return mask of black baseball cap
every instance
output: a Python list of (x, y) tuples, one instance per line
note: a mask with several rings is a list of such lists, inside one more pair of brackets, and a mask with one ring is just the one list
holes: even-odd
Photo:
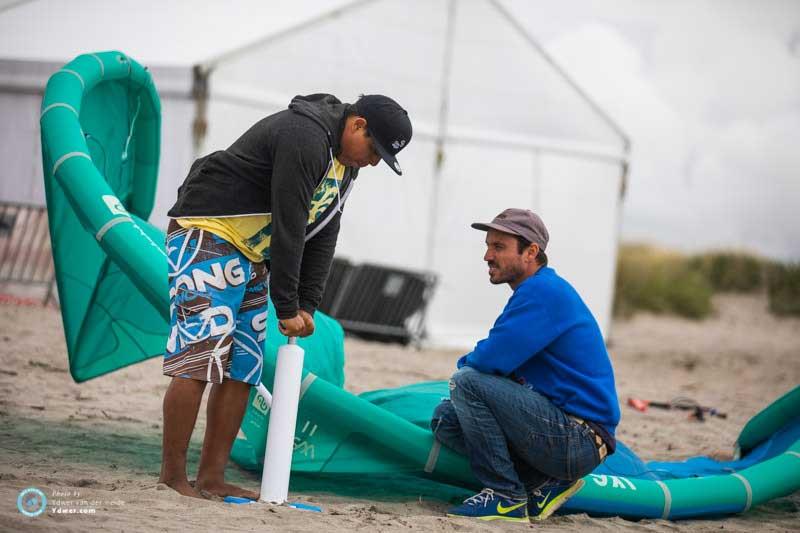
[(357, 114), (366, 119), (368, 132), (372, 138), (375, 149), (383, 160), (388, 164), (396, 174), (402, 175), (402, 170), (395, 156), (410, 142), (412, 135), (412, 126), (407, 111), (391, 98), (381, 95), (362, 95), (355, 104)]

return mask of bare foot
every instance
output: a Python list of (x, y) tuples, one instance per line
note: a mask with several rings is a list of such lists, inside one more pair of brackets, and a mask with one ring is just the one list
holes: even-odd
[(195, 485), (198, 491), (220, 497), (232, 496), (246, 498), (254, 500), (258, 500), (260, 496), (259, 493), (242, 488), (232, 484), (226, 483), (210, 484), (198, 482)]
[(178, 480), (168, 480), (160, 479), (158, 483), (161, 485), (166, 486), (174, 490), (184, 496), (203, 499), (203, 497), (186, 479)]

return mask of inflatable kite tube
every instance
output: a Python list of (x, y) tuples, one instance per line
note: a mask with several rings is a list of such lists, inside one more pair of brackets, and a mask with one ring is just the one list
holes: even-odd
[[(71, 375), (79, 383), (163, 353), (169, 331), (169, 307), (164, 232), (146, 221), (154, 205), (160, 149), (160, 100), (150, 75), (145, 68), (121, 52), (109, 51), (81, 55), (50, 76), (41, 106), (41, 133), (44, 177), (52, 247)], [(317, 334), (299, 343), (307, 352), (307, 369), (325, 374), (334, 385), (343, 383), (343, 332), (339, 324), (320, 313), (315, 316)], [(286, 340), (278, 331), (275, 310), (270, 306), (267, 323), (264, 381), (270, 386), (277, 347)]]
[[(719, 516), (744, 512), (765, 501), (790, 494), (800, 487), (800, 393), (799, 387), (759, 414), (754, 420), (773, 419), (793, 410), (795, 415), (773, 433), (751, 434), (749, 438), (760, 441), (751, 454), (735, 463), (719, 463), (707, 458), (696, 458), (683, 463), (643, 463), (621, 442), (615, 454), (589, 476), (583, 489), (566, 503), (561, 512), (584, 512), (594, 516), (620, 516), (631, 519), (650, 518), (679, 519)], [(359, 483), (357, 476), (384, 475), (382, 484), (391, 483), (391, 474), (412, 474), (472, 490), (480, 490), (480, 485), (472, 476), (465, 459), (435, 444), (427, 427), (430, 412), (447, 390), (446, 382), (423, 383), (386, 391), (376, 391), (356, 397), (309, 373), (300, 405), (293, 468), (294, 472), (349, 476), (347, 483)], [(255, 407), (248, 411), (231, 457), (246, 468), (260, 469), (266, 423), (266, 410)], [(342, 490), (351, 494), (357, 493), (352, 486)]]
[[(158, 307), (167, 291), (166, 265), (163, 245), (142, 229), (140, 222), (148, 217), (153, 206), (158, 168), (160, 136), (160, 102), (151, 78), (144, 68), (120, 52), (81, 55), (50, 77), (43, 100), (40, 117), (45, 174), (55, 178), (72, 205), (81, 207), (76, 212), (84, 227), (91, 230), (95, 239), (142, 291), (148, 300)], [(115, 109), (117, 96), (125, 100), (124, 115)], [(96, 126), (97, 134), (83, 130), (85, 123)], [(131, 254), (131, 242), (146, 243)], [(110, 121), (106, 117), (123, 119), (121, 125)], [(52, 191), (52, 181), (48, 180), (48, 201)], [(148, 282), (154, 279), (162, 281), (157, 287)], [(120, 174), (109, 172), (109, 165)], [(121, 190), (111, 189), (116, 184)]]
[(160, 102), (149, 73), (140, 65), (118, 51), (80, 55), (50, 77), (42, 102), (40, 118), (44, 177), (52, 247), (62, 316), (73, 379), (82, 381), (133, 363), (163, 351), (168, 319), (166, 256), (163, 251), (163, 232), (145, 222), (153, 206), (158, 168), (160, 137)]
[[(583, 512), (600, 516), (617, 515), (630, 518), (653, 518), (678, 519), (719, 516), (746, 512), (754, 506), (775, 498), (786, 496), (800, 489), (800, 419), (796, 418), (800, 410), (800, 386), (786, 395), (793, 397), (796, 416), (786, 427), (793, 440), (789, 446), (777, 451), (771, 450), (772, 456), (749, 467), (726, 474), (692, 477), (681, 479), (649, 480), (602, 474), (590, 474), (586, 479), (587, 485), (565, 505), (565, 510)], [(756, 416), (763, 418), (779, 418), (785, 403), (780, 405), (782, 398)], [(775, 434), (762, 434), (757, 436), (762, 443), (771, 438)], [(735, 468), (722, 466), (719, 470), (735, 470)], [(708, 464), (714, 461), (703, 458)]]
[[(707, 458), (695, 458), (682, 463), (648, 463), (646, 472), (658, 475), (661, 479), (646, 479), (608, 474), (602, 466), (586, 478), (587, 485), (565, 505), (565, 510), (586, 512), (592, 515), (676, 519), (718, 516), (746, 512), (754, 506), (775, 498), (788, 495), (800, 489), (800, 387), (797, 387), (778, 399), (750, 420), (745, 426), (737, 440), (737, 449), (745, 452), (744, 456), (728, 463), (719, 463)], [(671, 476), (686, 476), (682, 479), (665, 479)], [(716, 471), (717, 475), (701, 475)]]
[(800, 387), (796, 387), (774, 402), (769, 407), (752, 418), (745, 426), (736, 441), (736, 457), (738, 458), (747, 453), (786, 425), (800, 417)]
[[(167, 267), (163, 232), (146, 222), (153, 205), (159, 156), (160, 106), (157, 93), (147, 70), (120, 52), (104, 52), (80, 56), (51, 76), (42, 104), (41, 125), (43, 162), (52, 245), (71, 373), (76, 382), (89, 379), (162, 353), (169, 330), (168, 317)], [(328, 487), (335, 492), (368, 495), (367, 482), (381, 477), (381, 494), (401, 493), (401, 484), (442, 496), (480, 489), (465, 458), (435, 442), (428, 426), (433, 407), (449, 392), (445, 382), (423, 383), (356, 396), (343, 390), (343, 332), (336, 322), (317, 313), (317, 333), (299, 342), (306, 352), (293, 460), (294, 479), (334, 480)], [(623, 444), (588, 478), (585, 487), (565, 504), (564, 512), (586, 512), (592, 515), (675, 519), (741, 513), (766, 500), (790, 494), (800, 486), (800, 387), (788, 393), (747, 423), (738, 440), (739, 460), (724, 464), (702, 457), (679, 463), (644, 463)], [(254, 391), (231, 457), (243, 467), (261, 470), (269, 408)], [(278, 332), (274, 311), (269, 314), (262, 381), (270, 390), (274, 375), (277, 347), (285, 340)]]

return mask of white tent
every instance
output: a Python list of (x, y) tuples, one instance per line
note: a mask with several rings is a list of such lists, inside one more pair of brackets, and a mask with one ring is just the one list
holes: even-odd
[(399, 156), (405, 175), (397, 178), (385, 165), (363, 171), (347, 206), (336, 254), (355, 260), (435, 271), (440, 279), (427, 319), (431, 341), (437, 344), (468, 346), (483, 336), (509, 296), (507, 289), (490, 286), (482, 260), (484, 235), (469, 228), (470, 222), (488, 220), (505, 207), (527, 207), (541, 214), (552, 235), (547, 251), (552, 265), (578, 288), (605, 331), (610, 323), (620, 206), (627, 167), (628, 138), (555, 63), (513, 15), (527, 4), (492, 0), (358, 0), (300, 0), (264, 3), (252, 0), (230, 2), (85, 0), (79, 3), (39, 0), (0, 7), (0, 156), (0, 200), (43, 203), (38, 134), (38, 104), (47, 76), (74, 56), (87, 51), (118, 49), (150, 67), (163, 101), (162, 159), (156, 205), (151, 221), (163, 227), (178, 186), (195, 156), (225, 147), (260, 117), (285, 107), (293, 95), (327, 91), (351, 102), (361, 93), (385, 93), (408, 109), (414, 125), (414, 141)]

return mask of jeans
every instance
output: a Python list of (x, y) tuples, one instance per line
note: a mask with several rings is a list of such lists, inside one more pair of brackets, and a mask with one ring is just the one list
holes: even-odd
[(450, 400), (443, 400), (435, 409), (431, 424), (436, 439), (444, 445), (468, 457), (473, 472), (482, 485), (510, 498), (526, 498), (527, 494), (547, 484), (568, 482), (581, 478), (595, 469), (601, 462), (592, 431), (578, 423), (540, 394), (505, 377), (482, 373), (466, 365), (454, 374), (450, 382)]

